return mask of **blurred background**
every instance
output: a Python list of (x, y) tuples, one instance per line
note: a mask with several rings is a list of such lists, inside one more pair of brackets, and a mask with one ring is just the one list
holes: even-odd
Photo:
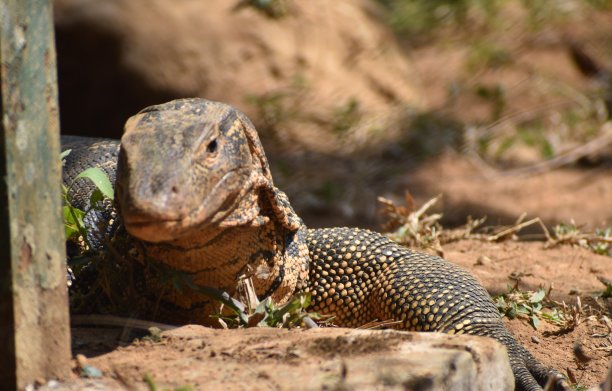
[(408, 190), (419, 205), (437, 194), (444, 195), (437, 207), (444, 215), (443, 223), (451, 226), (464, 223), (467, 216), (488, 216), (490, 223), (512, 223), (523, 213), (540, 217), (549, 225), (571, 220), (594, 228), (612, 224), (612, 90), (612, 0), (342, 0), (55, 0), (55, 15), (62, 133), (120, 138), (125, 120), (144, 107), (177, 98), (197, 96), (230, 103), (247, 114), (259, 130), (278, 187), (287, 192), (295, 208), (309, 226), (347, 225), (378, 228), (377, 195), (401, 202)]

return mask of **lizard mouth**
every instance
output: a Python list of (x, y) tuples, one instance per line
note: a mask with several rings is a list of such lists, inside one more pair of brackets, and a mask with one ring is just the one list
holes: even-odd
[(234, 211), (247, 192), (244, 191), (245, 179), (242, 170), (232, 170), (224, 175), (206, 195), (202, 201), (187, 213), (174, 213), (150, 212), (132, 209), (123, 214), (123, 220), (127, 231), (136, 238), (152, 243), (173, 241), (182, 237), (196, 233), (208, 225), (218, 224), (225, 216)]

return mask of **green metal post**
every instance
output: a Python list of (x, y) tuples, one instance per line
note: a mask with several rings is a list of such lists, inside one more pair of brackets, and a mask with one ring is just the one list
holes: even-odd
[(70, 336), (61, 209), (60, 177), (61, 173), (55, 54), (51, 0), (0, 0), (1, 129), (0, 138), (0, 388), (5, 389), (21, 389), (38, 379), (62, 378), (68, 375), (70, 358)]

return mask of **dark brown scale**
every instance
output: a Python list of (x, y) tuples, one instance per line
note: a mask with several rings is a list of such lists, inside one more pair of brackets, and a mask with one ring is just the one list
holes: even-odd
[(545, 383), (549, 374), (560, 377), (561, 375), (542, 366), (528, 351), (518, 344), (504, 326), (498, 310), (485, 289), (466, 271), (438, 257), (412, 251), (375, 232), (352, 228), (309, 229), (306, 240), (311, 260), (310, 269), (310, 280), (314, 311), (334, 316), (334, 323), (341, 326), (357, 327), (373, 321), (400, 320), (401, 324), (394, 327), (412, 331), (435, 331), (453, 334), (470, 334), (494, 338), (506, 346), (519, 390), (541, 390), (539, 383)]

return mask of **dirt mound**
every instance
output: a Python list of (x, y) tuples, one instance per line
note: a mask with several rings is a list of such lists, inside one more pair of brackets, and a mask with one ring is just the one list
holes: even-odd
[(355, 147), (368, 143), (396, 116), (396, 106), (418, 105), (420, 98), (411, 64), (400, 51), (393, 35), (382, 22), (376, 4), (365, 0), (353, 2), (328, 2), (324, 0), (291, 3), (286, 15), (281, 18), (272, 18), (252, 7), (237, 8), (235, 3), (221, 0), (172, 2), (141, 0), (116, 0), (101, 2), (90, 0), (57, 0), (55, 7), (63, 131), (120, 136), (124, 119), (146, 105), (175, 97), (198, 96), (230, 103), (246, 112), (255, 122), (277, 130), (277, 136), (292, 143), (298, 142), (317, 150), (338, 151), (343, 139), (340, 135), (351, 134), (349, 145)]

